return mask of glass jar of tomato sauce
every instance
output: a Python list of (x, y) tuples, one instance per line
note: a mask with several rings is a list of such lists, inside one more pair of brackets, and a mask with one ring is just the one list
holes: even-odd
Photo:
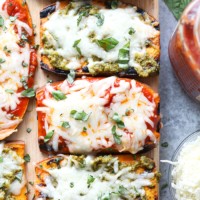
[(175, 73), (181, 84), (187, 93), (194, 99), (200, 102), (200, 0), (194, 0), (188, 5), (183, 14), (170, 41), (169, 46), (169, 56)]

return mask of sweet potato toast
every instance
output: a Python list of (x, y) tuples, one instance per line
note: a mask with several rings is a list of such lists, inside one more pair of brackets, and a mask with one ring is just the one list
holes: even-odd
[(132, 155), (121, 155), (113, 156), (109, 155), (96, 157), (90, 156), (72, 156), (60, 156), (49, 158), (38, 163), (35, 168), (36, 174), (35, 194), (36, 198), (41, 200), (46, 199), (57, 199), (64, 200), (68, 199), (79, 200), (81, 199), (86, 200), (100, 199), (98, 200), (109, 199), (130, 199), (137, 200), (135, 199), (158, 200), (158, 184), (159, 174), (156, 170), (154, 161), (144, 156), (138, 157), (134, 159)]
[(79, 2), (71, 2), (66, 0), (59, 3), (53, 4), (45, 8), (40, 12), (41, 24), (41, 68), (57, 74), (64, 75), (69, 74), (69, 70), (75, 70), (78, 76), (86, 75), (93, 76), (102, 76), (117, 75), (125, 77), (146, 77), (154, 75), (159, 72), (160, 40), (159, 24), (154, 18), (148, 15), (145, 11), (127, 4), (121, 3), (117, 4), (116, 1), (100, 1), (96, 0)]
[(37, 63), (36, 50), (34, 44), (34, 32), (31, 19), (28, 8), (24, 0), (2, 0), (0, 3), (0, 17), (1, 21), (0, 28), (0, 64), (1, 68), (0, 73), (0, 91), (1, 95), (0, 106), (0, 141), (14, 132), (16, 132), (15, 128), (17, 127), (22, 120), (28, 105), (29, 97), (34, 96), (33, 85), (33, 78), (35, 70)]
[(0, 167), (1, 180), (8, 184), (2, 185), (0, 187), (0, 199), (9, 199), (22, 200), (26, 200), (28, 199), (26, 195), (27, 192), (25, 184), (26, 184), (24, 159), (24, 154), (25, 146), (23, 142), (18, 141), (14, 141), (14, 142), (1, 143), (0, 145), (1, 149), (0, 158), (1, 158)]
[(36, 92), (38, 119), (38, 138), (41, 151), (52, 153), (70, 153), (81, 154), (95, 152), (130, 152), (134, 154), (140, 151), (152, 149), (155, 146), (160, 134), (157, 133), (159, 122), (159, 115), (158, 111), (159, 101), (159, 96), (149, 87), (141, 83), (134, 80), (114, 77), (104, 78), (97, 78), (88, 77), (88, 78), (77, 79), (73, 83), (66, 80), (62, 82), (56, 82), (45, 86)]

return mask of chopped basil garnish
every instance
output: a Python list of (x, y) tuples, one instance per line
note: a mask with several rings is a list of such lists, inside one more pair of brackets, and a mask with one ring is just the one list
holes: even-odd
[(27, 153), (24, 157), (24, 161), (27, 163), (30, 162), (30, 155), (28, 154)]
[(62, 127), (65, 128), (70, 128), (70, 126), (69, 122), (65, 121), (62, 121), (61, 124)]
[(122, 121), (118, 114), (119, 113), (114, 113), (113, 117), (112, 118), (116, 123), (118, 127), (119, 128), (125, 128), (124, 122)]
[(36, 50), (38, 50), (40, 46), (41, 45), (37, 44), (32, 47), (32, 48)]
[(28, 38), (23, 34), (22, 33), (21, 38), (23, 41), (28, 41)]
[(13, 22), (18, 18), (15, 16), (10, 16), (9, 18), (11, 22)]
[(76, 120), (81, 120), (85, 122), (88, 120), (91, 114), (91, 113), (88, 114), (83, 111), (81, 112), (75, 111), (77, 110), (73, 110), (70, 112), (70, 116)]
[(4, 20), (2, 16), (0, 14), (0, 27), (3, 27), (4, 25)]
[(6, 89), (5, 92), (12, 94), (14, 93), (14, 90), (10, 89)]
[(82, 6), (79, 10), (78, 15), (79, 13), (79, 16), (77, 20), (77, 25), (79, 25), (83, 17), (88, 17), (90, 13), (90, 11), (92, 7), (92, 6), (87, 4), (87, 5)]
[(3, 157), (1, 155), (0, 157), (0, 163), (4, 162), (3, 161)]
[(87, 180), (88, 188), (90, 187), (91, 183), (93, 183), (95, 179), (92, 175), (89, 175)]
[(72, 182), (70, 182), (70, 188), (73, 188), (74, 187), (74, 183)]
[(57, 101), (66, 99), (66, 95), (59, 90), (54, 91), (52, 93), (52, 97), (53, 95), (54, 99), (58, 100)]
[(111, 37), (110, 38), (106, 38), (101, 40), (96, 40), (97, 45), (104, 49), (104, 50), (108, 52), (109, 51), (113, 49), (114, 47), (115, 49), (115, 47), (119, 42), (115, 39)]
[(96, 19), (97, 17), (97, 24), (96, 22), (97, 26), (102, 26), (104, 22), (104, 15), (103, 15), (99, 13), (97, 13), (98, 14), (95, 14)]
[(29, 181), (29, 183), (32, 187), (34, 184), (34, 182), (33, 181)]
[(29, 133), (33, 130), (30, 128), (28, 128), (26, 129), (27, 133)]
[(79, 47), (78, 46), (79, 42), (80, 44), (81, 39), (77, 40), (76, 40), (73, 45), (73, 49), (74, 47), (78, 53), (80, 54), (78, 55), (81, 55), (81, 51)]
[(83, 132), (86, 132), (87, 130), (87, 128), (85, 127), (83, 127)]
[(118, 192), (120, 195), (124, 195), (124, 194), (127, 189), (122, 185), (120, 185), (118, 191)]
[(7, 53), (11, 53), (11, 50), (8, 50), (7, 46), (4, 46), (3, 50)]
[(24, 76), (23, 75), (20, 81), (25, 89), (28, 89), (27, 80), (26, 82), (26, 77)]
[(49, 80), (48, 78), (47, 83), (52, 83), (54, 81), (50, 79)]
[(116, 126), (114, 125), (112, 128), (112, 132), (114, 139), (115, 143), (117, 144), (121, 144), (121, 138), (122, 136), (117, 134), (116, 130)]
[(114, 9), (118, 8), (118, 2), (119, 4), (118, 0), (112, 0), (111, 3), (111, 8)]
[(168, 142), (165, 142), (161, 144), (161, 146), (166, 148), (167, 146), (168, 148)]
[(5, 59), (1, 58), (0, 59), (0, 64), (5, 63)]
[(30, 98), (35, 96), (35, 92), (33, 88), (29, 88), (25, 90), (21, 93), (22, 96)]
[(15, 180), (16, 178), (21, 184), (23, 174), (21, 169), (15, 176)]
[(53, 131), (48, 132), (44, 138), (44, 142), (46, 143), (47, 142), (51, 139), (54, 134), (54, 130), (51, 130)]
[(135, 29), (131, 27), (130, 29), (129, 27), (129, 33), (128, 31), (129, 35), (133, 35), (135, 33)]
[(119, 67), (122, 68), (128, 68), (128, 65), (130, 57), (129, 56), (130, 42), (129, 42), (125, 45), (124, 46), (124, 47), (120, 49), (118, 55), (118, 59)]
[(76, 74), (74, 70), (70, 70), (70, 72), (67, 77), (67, 81), (71, 84), (73, 83), (75, 78), (75, 74)]
[(26, 68), (27, 66), (28, 68), (28, 64), (23, 61), (22, 64), (22, 66)]
[(125, 115), (128, 116), (132, 113), (130, 112), (134, 112), (134, 109), (128, 108), (127, 110), (126, 108)]

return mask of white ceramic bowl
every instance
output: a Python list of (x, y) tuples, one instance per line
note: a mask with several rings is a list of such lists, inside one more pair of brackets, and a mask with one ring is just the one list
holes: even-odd
[[(200, 130), (198, 130), (188, 136), (183, 140), (175, 151), (173, 155), (171, 160), (172, 162), (176, 162), (184, 145), (188, 143), (189, 142), (195, 141), (200, 135)], [(176, 200), (175, 196), (175, 192), (176, 192), (174, 188), (173, 188), (171, 184), (173, 179), (172, 175), (172, 171), (175, 166), (170, 164), (168, 172), (168, 180), (169, 188), (171, 196), (172, 199), (170, 200)]]

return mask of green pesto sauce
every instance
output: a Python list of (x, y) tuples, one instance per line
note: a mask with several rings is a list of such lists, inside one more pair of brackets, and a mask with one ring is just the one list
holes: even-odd
[[(15, 200), (15, 197), (11, 194), (9, 193), (9, 189), (12, 182), (16, 180), (18, 176), (17, 176), (22, 170), (21, 164), (24, 162), (23, 159), (18, 156), (15, 151), (12, 150), (8, 148), (4, 148), (1, 155), (3, 159), (3, 160), (0, 164), (2, 166), (3, 166), (5, 161), (8, 160), (10, 161), (8, 162), (16, 162), (11, 165), (16, 165), (16, 168), (9, 171), (2, 170), (4, 171), (0, 172), (1, 183), (0, 184), (0, 200)], [(3, 169), (5, 168), (0, 167)]]
[(144, 77), (148, 77), (150, 75), (154, 75), (152, 74), (158, 73), (159, 69), (159, 65), (154, 58), (149, 56), (149, 55), (145, 54), (147, 55), (142, 56), (138, 54), (135, 55), (135, 60), (140, 66), (135, 68), (135, 69), (139, 76)]

